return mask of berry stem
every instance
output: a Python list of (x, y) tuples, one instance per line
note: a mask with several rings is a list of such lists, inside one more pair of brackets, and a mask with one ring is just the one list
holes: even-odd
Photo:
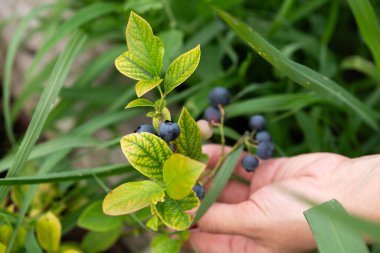
[(229, 152), (225, 153), (223, 148), (222, 152), (223, 152), (216, 164), (212, 171), (205, 176), (206, 177), (204, 181), (203, 185), (207, 185), (207, 184), (214, 176), (221, 166), (225, 160), (230, 154), (231, 153), (242, 145), (244, 144), (244, 140), (248, 136), (244, 135), (240, 137), (240, 138), (230, 150)]
[(218, 107), (221, 113), (221, 121), (219, 125), (219, 127), (221, 135), (221, 147), (222, 149), (221, 153), (222, 157), (224, 156), (225, 142), (224, 125), (224, 120), (225, 114), (223, 106), (219, 104)]

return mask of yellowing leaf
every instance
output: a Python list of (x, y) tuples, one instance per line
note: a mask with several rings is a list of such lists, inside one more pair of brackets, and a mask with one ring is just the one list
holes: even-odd
[(135, 89), (137, 96), (140, 97), (142, 96), (159, 85), (162, 81), (162, 79), (157, 79), (153, 80), (141, 80), (136, 84)]
[(202, 156), (202, 147), (201, 136), (199, 128), (197, 124), (185, 107), (183, 109), (179, 119), (178, 124), (181, 130), (181, 133), (176, 141), (177, 147), (178, 152), (196, 160), (201, 160)]
[(196, 183), (199, 177), (207, 165), (180, 154), (174, 154), (164, 163), (163, 176), (164, 182), (167, 188), (166, 191), (169, 196), (174, 199), (181, 199), (187, 196), (191, 192), (193, 187)]
[(0, 253), (6, 253), (6, 250), (7, 248), (4, 244), (0, 243)]
[(128, 104), (125, 108), (125, 109), (137, 107), (154, 107), (153, 101), (152, 103), (150, 100), (143, 98), (139, 98), (134, 100), (129, 103)]
[(165, 225), (171, 228), (182, 231), (187, 229), (191, 225), (192, 219), (185, 211), (191, 209), (195, 207), (199, 204), (199, 200), (196, 196), (194, 192), (191, 192), (185, 199), (179, 200), (174, 200), (167, 196), (164, 202), (160, 202), (155, 205), (152, 205), (153, 213), (156, 213)]
[(108, 193), (103, 202), (103, 212), (108, 215), (122, 215), (134, 212), (145, 207), (150, 205), (152, 203), (156, 203), (159, 201), (163, 201), (165, 195), (164, 192), (164, 188), (160, 185), (153, 181), (143, 180), (145, 181), (133, 182), (129, 182), (121, 185)]
[(149, 79), (153, 79), (153, 76), (146, 70), (135, 62), (131, 57), (130, 51), (126, 51), (115, 60), (115, 65), (118, 70), (124, 75), (128, 77), (136, 80)]
[(47, 251), (57, 251), (60, 245), (61, 235), (61, 225), (60, 220), (51, 212), (49, 212), (39, 218), (36, 223), (36, 232), (38, 241), (42, 249), (43, 249)]
[(163, 63), (164, 47), (162, 40), (158, 37), (154, 36), (152, 29), (148, 23), (148, 22), (134, 12), (131, 12), (127, 26), (126, 33), (126, 38), (128, 46), (129, 51), (133, 60), (140, 66), (150, 73), (153, 77), (159, 77), (161, 73)]
[(78, 220), (78, 226), (87, 229), (91, 231), (100, 232), (104, 232), (112, 230), (118, 227), (122, 224), (122, 220), (121, 217), (113, 217), (107, 216), (103, 213), (102, 208), (102, 202), (100, 201), (96, 201), (87, 207), (81, 214)]
[(152, 218), (147, 221), (146, 226), (154, 231), (157, 231), (158, 230), (159, 220), (157, 216), (155, 214)]
[(165, 108), (163, 108), (161, 117), (155, 117), (152, 119), (152, 123), (157, 132), (158, 132), (159, 127), (161, 123), (166, 121), (167, 120), (171, 121), (171, 115), (169, 110), (166, 106)]
[(163, 165), (165, 161), (169, 158), (172, 153), (170, 149), (166, 143), (160, 138), (152, 134), (148, 133), (134, 133), (123, 137), (120, 142), (122, 150), (129, 162), (133, 167), (144, 175), (151, 178), (155, 179), (162, 180), (163, 176), (162, 175)]
[(174, 60), (169, 66), (166, 72), (164, 80), (164, 89), (166, 95), (176, 87), (185, 81), (195, 70), (199, 64), (201, 52), (200, 51), (200, 46), (198, 45), (193, 49), (181, 55)]

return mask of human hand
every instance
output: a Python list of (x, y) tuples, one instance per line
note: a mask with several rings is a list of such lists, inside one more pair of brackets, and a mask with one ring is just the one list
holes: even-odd
[[(225, 187), (217, 201), (210, 208), (198, 223), (198, 228), (191, 232), (190, 243), (202, 253), (244, 253), (253, 252), (257, 253), (282, 252), (306, 252), (315, 248), (316, 244), (303, 212), (312, 207), (295, 196), (292, 192), (303, 196), (315, 202), (320, 203), (336, 198), (350, 213), (375, 221), (380, 221), (380, 215), (377, 211), (380, 207), (380, 187), (378, 183), (380, 178), (380, 155), (375, 155), (352, 159), (340, 155), (329, 153), (311, 153), (288, 158), (279, 158), (263, 161), (254, 173), (248, 173), (239, 165), (235, 168), (235, 173), (249, 180), (251, 184), (248, 186), (236, 181), (230, 181)], [(219, 157), (221, 150), (220, 145), (205, 145), (202, 150), (210, 156), (209, 167), (214, 166)]]

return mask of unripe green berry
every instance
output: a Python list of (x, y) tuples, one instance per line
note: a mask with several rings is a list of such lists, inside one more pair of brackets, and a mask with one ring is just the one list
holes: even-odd
[(201, 136), (202, 139), (206, 140), (212, 137), (213, 131), (211, 126), (209, 122), (205, 120), (199, 120), (198, 119), (197, 124), (200, 130)]

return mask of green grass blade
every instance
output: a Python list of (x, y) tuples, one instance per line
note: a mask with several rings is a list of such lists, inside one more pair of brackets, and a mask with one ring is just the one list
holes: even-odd
[(76, 13), (70, 19), (63, 23), (61, 27), (58, 28), (56, 33), (52, 37), (47, 39), (41, 47), (37, 54), (30, 65), (31, 66), (26, 73), (27, 79), (39, 64), (44, 55), (60, 41), (73, 31), (80, 27), (82, 25), (96, 18), (104, 15), (109, 13), (117, 11), (118, 5), (107, 3), (96, 3), (82, 9)]
[(329, 215), (326, 211), (333, 212), (338, 216), (347, 217), (349, 216), (339, 202), (335, 200), (332, 200), (312, 208), (304, 212), (304, 214), (310, 226), (317, 243), (318, 248), (320, 253), (366, 253), (368, 250), (365, 243), (357, 229), (354, 228), (348, 224)]
[(124, 164), (125, 165), (112, 165), (93, 168), (83, 169), (73, 169), (69, 171), (50, 173), (42, 175), (16, 177), (0, 179), (0, 185), (3, 186), (15, 185), (36, 184), (57, 182), (68, 181), (76, 181), (84, 179), (93, 179), (93, 175), (96, 175), (98, 177), (105, 177), (123, 174), (134, 171), (132, 167)]
[[(45, 156), (63, 150), (67, 149), (71, 149), (81, 147), (86, 147), (97, 146), (101, 144), (101, 142), (88, 137), (68, 136), (64, 136), (59, 138), (53, 139), (37, 145), (34, 147), (27, 160), (31, 160)], [(11, 154), (6, 157), (0, 161), (0, 172), (4, 171), (10, 167), (14, 158), (15, 158), (15, 154)]]
[(365, 122), (374, 129), (378, 131), (379, 127), (373, 116), (374, 114), (372, 110), (346, 90), (333, 81), (313, 70), (303, 65), (297, 63), (287, 58), (277, 49), (268, 42), (260, 35), (244, 23), (225, 12), (219, 9), (214, 8), (216, 12), (241, 38), (261, 56), (267, 61), (295, 82), (307, 88), (314, 90), (323, 98), (329, 98), (332, 103), (343, 104), (353, 111)]
[(359, 28), (362, 36), (365, 42), (369, 48), (371, 52), (376, 64), (377, 70), (380, 74), (380, 45), (379, 41), (380, 35), (380, 30), (379, 21), (376, 17), (375, 12), (369, 0), (347, 0), (352, 11)]
[(248, 116), (257, 113), (265, 113), (281, 111), (294, 111), (299, 110), (309, 105), (323, 101), (323, 100), (314, 93), (308, 93), (290, 94), (286, 94), (274, 95), (262, 97), (255, 98), (234, 103), (226, 107), (225, 111), (228, 118), (232, 118), (240, 116)]
[[(52, 105), (57, 97), (67, 75), (76, 56), (86, 41), (86, 37), (81, 33), (78, 32), (74, 35), (61, 54), (50, 77), (47, 85), (43, 92), (35, 110), (28, 128), (19, 148), (18, 149), (16, 155), (17, 159), (14, 159), (10, 168), (7, 174), (7, 177), (12, 177), (17, 176), (24, 166), (41, 132), (50, 111)], [(9, 187), (0, 187), (0, 203), (4, 200), (9, 190)]]
[(240, 156), (243, 151), (243, 147), (239, 147), (230, 154), (228, 156), (225, 160), (223, 164), (220, 168), (212, 182), (212, 184), (209, 189), (204, 198), (197, 212), (193, 222), (194, 224), (199, 221), (199, 220), (206, 212), (210, 206), (214, 203), (232, 174)]
[(7, 50), (4, 69), (3, 90), (3, 97), (2, 95), (3, 103), (3, 109), (5, 128), (7, 136), (11, 143), (14, 145), (16, 142), (12, 127), (12, 124), (10, 108), (10, 90), (12, 71), (15, 58), (18, 48), (22, 42), (23, 36), (32, 20), (37, 16), (43, 11), (58, 6), (55, 4), (45, 4), (47, 5), (42, 5), (36, 8), (31, 12), (23, 18), (12, 37), (12, 39)]

